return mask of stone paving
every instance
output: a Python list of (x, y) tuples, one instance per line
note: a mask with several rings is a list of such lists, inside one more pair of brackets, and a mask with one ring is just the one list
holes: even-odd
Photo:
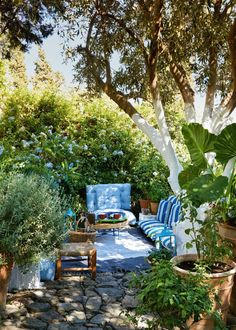
[[(61, 280), (49, 282), (46, 282), (42, 289), (38, 290), (27, 290), (9, 294), (5, 313), (1, 315), (0, 322), (0, 330), (7, 330), (26, 329), (55, 330), (123, 330), (144, 329), (148, 329), (146, 321), (148, 317), (138, 319), (138, 324), (135, 328), (126, 316), (128, 311), (132, 316), (137, 303), (134, 289), (130, 289), (129, 283), (133, 273), (121, 271), (113, 273), (97, 273), (96, 280), (92, 280), (90, 274), (75, 276), (64, 276)], [(230, 315), (228, 319), (227, 329), (232, 330), (236, 330), (236, 318)]]
[[(92, 280), (89, 274), (76, 276), (65, 276), (59, 281), (46, 282), (43, 288), (39, 290), (30, 290), (17, 292), (13, 294), (8, 294), (6, 312), (1, 316), (0, 327), (1, 330), (30, 329), (65, 330), (100, 330), (104, 329), (111, 330), (131, 330), (135, 328), (129, 321), (126, 315), (127, 310), (132, 314), (132, 312), (136, 306), (135, 290), (129, 288), (129, 283), (132, 276), (131, 272), (118, 272), (114, 273), (97, 273), (96, 280)], [(139, 319), (137, 329), (143, 329), (147, 328), (145, 319)]]

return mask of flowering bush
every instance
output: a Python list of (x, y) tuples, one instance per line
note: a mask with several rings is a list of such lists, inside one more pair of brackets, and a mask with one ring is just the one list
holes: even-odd
[(0, 148), (1, 166), (4, 171), (33, 172), (39, 173), (49, 178), (54, 178), (56, 184), (62, 186), (67, 194), (85, 200), (85, 188), (87, 184), (128, 182), (132, 184), (133, 189), (132, 193), (136, 198), (153, 184), (158, 183), (166, 185), (167, 169), (156, 151), (141, 132), (132, 126), (132, 122), (126, 114), (118, 111), (111, 102), (107, 103), (106, 99), (96, 99), (88, 101), (80, 98), (67, 99), (48, 93), (32, 95), (33, 92), (20, 91), (19, 93), (15, 92), (8, 98), (4, 115), (0, 124)]

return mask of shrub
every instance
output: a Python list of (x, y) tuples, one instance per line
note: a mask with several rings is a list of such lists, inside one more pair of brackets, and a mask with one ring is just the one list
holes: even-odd
[[(66, 205), (65, 199), (61, 197), (59, 191), (52, 187), (51, 183), (36, 175), (9, 174), (6, 178), (1, 177), (0, 182), (0, 251), (12, 256), (16, 263), (20, 265), (29, 264), (37, 261), (42, 254), (50, 255), (57, 249), (64, 238), (64, 213)], [(5, 260), (0, 260), (3, 264)]]

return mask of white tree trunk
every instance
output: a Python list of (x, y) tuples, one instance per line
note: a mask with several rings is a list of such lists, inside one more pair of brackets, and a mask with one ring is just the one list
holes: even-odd
[(140, 130), (147, 135), (155, 147), (160, 153), (170, 170), (170, 175), (168, 179), (170, 185), (172, 189), (177, 194), (180, 190), (178, 179), (178, 175), (182, 168), (182, 167), (178, 161), (176, 154), (172, 145), (170, 137), (169, 138), (165, 136), (164, 131), (162, 131), (162, 134), (160, 133), (143, 118), (137, 113), (132, 116), (132, 119)]
[(197, 121), (196, 116), (195, 108), (194, 108), (193, 104), (189, 103), (185, 103), (184, 106), (185, 118), (188, 123), (196, 122)]

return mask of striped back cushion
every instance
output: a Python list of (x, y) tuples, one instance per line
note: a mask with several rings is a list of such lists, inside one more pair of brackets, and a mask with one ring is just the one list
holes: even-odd
[(171, 208), (170, 214), (168, 219), (167, 224), (171, 229), (175, 223), (176, 224), (179, 220), (181, 216), (181, 206), (178, 202), (178, 204), (173, 204)]
[(169, 215), (171, 207), (171, 203), (166, 200), (161, 200), (159, 204), (157, 215), (157, 221), (163, 223), (167, 223), (167, 222)]
[(173, 204), (178, 204), (178, 201), (176, 196), (174, 195), (172, 195), (168, 197), (167, 200), (168, 201)]

